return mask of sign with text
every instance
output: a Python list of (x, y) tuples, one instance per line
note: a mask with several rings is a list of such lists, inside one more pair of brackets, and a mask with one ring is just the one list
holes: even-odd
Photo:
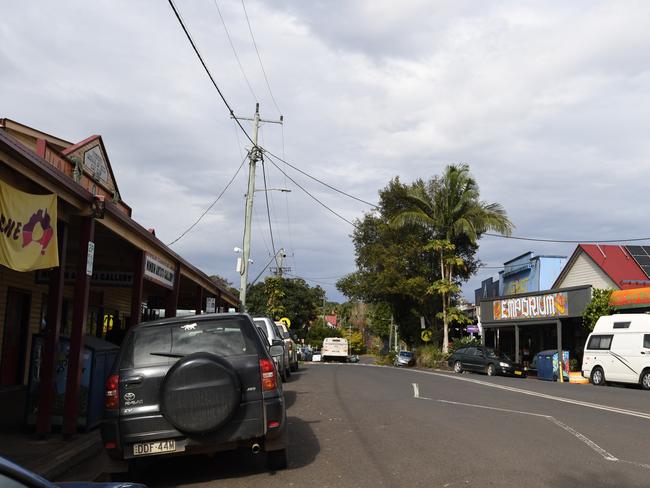
[[(93, 270), (91, 278), (91, 284), (98, 285), (121, 287), (128, 287), (132, 286), (134, 273), (127, 271)], [(66, 285), (74, 284), (76, 276), (76, 270), (74, 266), (70, 265), (64, 270), (64, 281)], [(50, 281), (50, 275), (49, 271), (40, 270), (35, 273), (35, 282), (39, 284), (48, 284)]]
[(57, 198), (56, 194), (38, 195), (22, 192), (0, 180), (0, 264), (21, 272), (55, 267), (59, 266), (58, 255), (57, 232)]
[(206, 313), (215, 313), (216, 309), (216, 299), (213, 297), (206, 297)]
[(493, 302), (493, 316), (494, 320), (504, 320), (525, 319), (546, 318), (568, 316), (568, 299), (566, 291), (548, 294), (497, 300)]
[(146, 253), (145, 258), (144, 277), (150, 280), (168, 288), (173, 289), (175, 280), (175, 268), (173, 264), (159, 257), (149, 253)]

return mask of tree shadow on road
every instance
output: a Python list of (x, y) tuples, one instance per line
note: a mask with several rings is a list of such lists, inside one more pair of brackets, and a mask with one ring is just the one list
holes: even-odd
[[(254, 456), (248, 448), (209, 455), (201, 455), (182, 457), (174, 457), (153, 459), (143, 467), (139, 481), (150, 487), (170, 487), (185, 484), (208, 482), (214, 480), (222, 480), (244, 478), (251, 476), (281, 476), (284, 471), (271, 472), (266, 468), (266, 457), (264, 452)], [(320, 452), (320, 444), (309, 422), (296, 417), (288, 417), (289, 439), (288, 455), (289, 461), (288, 471), (304, 467), (312, 463)]]

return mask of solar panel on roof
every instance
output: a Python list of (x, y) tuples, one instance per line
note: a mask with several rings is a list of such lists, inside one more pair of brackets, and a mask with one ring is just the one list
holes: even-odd
[(643, 256), (647, 255), (647, 253), (644, 248), (643, 246), (625, 246), (626, 250), (633, 256), (635, 256), (639, 255)]
[(628, 252), (633, 258), (648, 277), (650, 278), (650, 246), (625, 246), (625, 248)]

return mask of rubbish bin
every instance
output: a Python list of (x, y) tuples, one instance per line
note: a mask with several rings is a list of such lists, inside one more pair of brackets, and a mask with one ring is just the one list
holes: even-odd
[[(557, 381), (559, 374), (558, 354), (557, 350), (547, 350), (538, 353), (537, 364), (537, 375), (538, 379), (549, 381)], [(568, 381), (569, 357), (569, 351), (563, 351), (563, 376), (566, 381)]]
[[(105, 388), (105, 382), (109, 375), (115, 360), (119, 352), (119, 347), (111, 343), (93, 336), (84, 336), (84, 350), (81, 358), (82, 364), (82, 372), (79, 395), (79, 408), (78, 427), (88, 430), (99, 424), (103, 416)], [(55, 373), (55, 394), (52, 421), (53, 426), (62, 426), (70, 342), (68, 337), (61, 336), (56, 354)], [(27, 425), (32, 426), (36, 424), (38, 405), (38, 398), (43, 350), (43, 335), (34, 335), (30, 360), (30, 367), (26, 419)]]

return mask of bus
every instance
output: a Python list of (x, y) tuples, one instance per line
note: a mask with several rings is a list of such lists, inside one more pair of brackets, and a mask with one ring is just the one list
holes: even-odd
[(347, 339), (335, 337), (324, 338), (321, 353), (322, 361), (346, 361), (348, 357), (348, 343)]

